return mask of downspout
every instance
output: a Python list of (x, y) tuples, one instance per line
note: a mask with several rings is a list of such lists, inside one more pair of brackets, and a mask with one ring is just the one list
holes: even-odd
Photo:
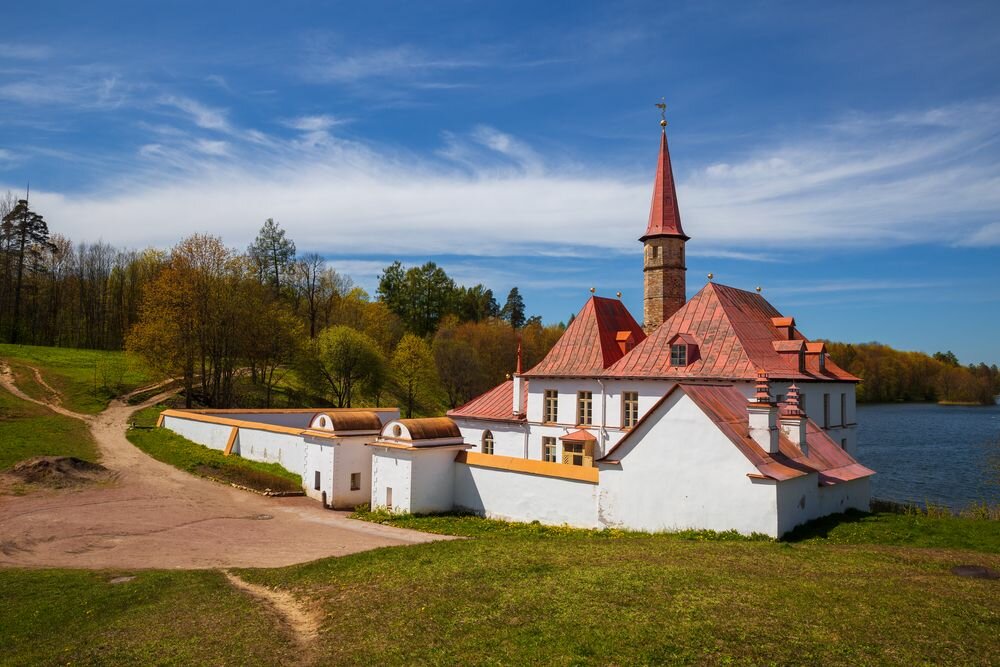
[(596, 378), (601, 387), (601, 418), (599, 434), (600, 434), (600, 455), (603, 456), (605, 452), (606, 428), (606, 391), (604, 383), (600, 378)]
[(530, 427), (526, 420), (523, 425), (524, 430), (523, 449), (523, 458), (528, 460), (529, 456), (529, 437)]

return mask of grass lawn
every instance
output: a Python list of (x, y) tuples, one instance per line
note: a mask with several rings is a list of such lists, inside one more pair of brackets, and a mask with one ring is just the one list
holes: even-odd
[[(130, 442), (154, 458), (196, 475), (211, 477), (261, 490), (301, 491), (301, 477), (277, 464), (252, 461), (235, 455), (226, 457), (222, 452), (195, 443), (167, 429), (161, 428), (137, 428), (129, 430), (127, 436)], [(154, 406), (137, 412), (133, 419), (136, 426), (149, 427), (155, 425), (158, 416), (165, 406)]]
[(25, 393), (38, 398), (47, 397), (44, 389), (35, 383), (26, 367), (31, 366), (39, 369), (47, 383), (62, 395), (64, 407), (79, 412), (93, 414), (102, 411), (112, 397), (158, 379), (142, 362), (133, 356), (121, 352), (35, 346), (0, 344), (0, 357), (8, 361), (17, 375), (19, 385)]
[[(1000, 569), (998, 553), (892, 545), (909, 528), (890, 515), (830, 527), (794, 542), (740, 539), (733, 535), (696, 532), (668, 535), (573, 530), (451, 516), (395, 517), (369, 513), (367, 519), (470, 537), (463, 540), (388, 548), (279, 569), (238, 571), (246, 580), (291, 591), (302, 602), (318, 605), (324, 617), (314, 664), (804, 664), (993, 665), (1000, 650), (1000, 581), (957, 577), (948, 571), (957, 564), (978, 564)], [(239, 597), (213, 572), (143, 572), (136, 581), (116, 587), (106, 583), (115, 573), (0, 571), (0, 646), (6, 647), (0, 660), (16, 664), (170, 662), (249, 664), (291, 660), (285, 639), (261, 614), (262, 605)], [(954, 519), (951, 540), (983, 546), (980, 527), (972, 520)]]
[[(742, 540), (710, 533), (648, 535), (611, 531), (580, 531), (458, 517), (401, 517), (388, 523), (474, 537), (464, 540), (388, 549), (274, 570), (242, 570), (243, 578), (292, 590), (303, 600), (320, 600), (327, 615), (321, 647), (323, 663), (466, 663), (625, 664), (676, 663), (991, 664), (1000, 653), (1000, 581), (959, 578), (948, 571), (957, 564), (981, 564), (1000, 570), (1000, 555), (989, 553), (890, 545), (909, 529), (893, 517), (879, 517), (792, 542)], [(952, 539), (988, 547), (981, 534), (1000, 524), (957, 519)], [(966, 529), (980, 537), (957, 538)]]
[(35, 456), (48, 455), (58, 455), (73, 456), (93, 462), (98, 461), (98, 451), (88, 428), (82, 421), (56, 414), (45, 408), (17, 398), (5, 391), (0, 389), (0, 470), (6, 469), (15, 463)]
[[(0, 665), (173, 665), (268, 665), (296, 663), (296, 652), (270, 613), (257, 602), (232, 588), (221, 573), (214, 571), (165, 572), (150, 571), (130, 573), (53, 570), (0, 570), (0, 650)], [(113, 584), (109, 580), (120, 574), (136, 575), (134, 580)]]

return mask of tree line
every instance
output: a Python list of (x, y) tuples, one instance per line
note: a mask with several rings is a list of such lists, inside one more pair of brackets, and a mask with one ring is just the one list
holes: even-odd
[(187, 406), (242, 407), (325, 403), (339, 407), (400, 405), (404, 415), (433, 414), (458, 405), (499, 383), (514, 369), (519, 341), (527, 366), (540, 360), (563, 331), (564, 325), (544, 326), (539, 317), (528, 317), (518, 288), (511, 289), (502, 305), (485, 285), (460, 286), (432, 261), (412, 268), (395, 261), (383, 270), (374, 298), (314, 253), (299, 255), (294, 242), (275, 220), (267, 219), (251, 246), (242, 251), (226, 246), (219, 237), (196, 233), (168, 250), (119, 250), (105, 243), (75, 243), (48, 230), (48, 225), (27, 203), (8, 195), (0, 200), (0, 340), (11, 343), (130, 350), (162, 374), (182, 379)]
[[(221, 407), (277, 406), (324, 402), (340, 407), (399, 404), (405, 415), (434, 413), (460, 404), (498, 384), (515, 366), (517, 345), (521, 342), (526, 369), (539, 362), (566, 328), (562, 325), (544, 326), (538, 316), (528, 317), (518, 288), (511, 289), (502, 305), (485, 285), (461, 286), (432, 261), (412, 268), (395, 261), (382, 271), (374, 298), (314, 253), (299, 255), (294, 242), (275, 220), (267, 219), (251, 246), (240, 252), (212, 235), (192, 235), (167, 251), (118, 249), (106, 243), (75, 243), (50, 231), (43, 217), (9, 193), (0, 199), (0, 341), (41, 345), (131, 350), (164, 374), (183, 379), (187, 403)], [(995, 364), (961, 365), (951, 352), (931, 354), (898, 351), (878, 343), (830, 343), (827, 348), (837, 364), (864, 379), (857, 390), (859, 401), (943, 401), (991, 403), (1000, 391), (1000, 372)]]
[(929, 355), (919, 352), (900, 351), (876, 342), (857, 344), (827, 342), (827, 349), (834, 361), (840, 366), (863, 380), (858, 387), (857, 398), (859, 402), (923, 401), (972, 403), (992, 405), (1000, 393), (1000, 370), (995, 363), (989, 367), (984, 363), (962, 365), (951, 351)]

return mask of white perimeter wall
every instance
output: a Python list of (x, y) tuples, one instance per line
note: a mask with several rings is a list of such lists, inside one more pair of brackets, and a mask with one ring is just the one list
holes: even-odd
[(470, 511), (493, 518), (525, 522), (537, 521), (550, 525), (566, 525), (584, 528), (597, 528), (597, 484), (463, 464), (454, 463), (454, 508)]
[(778, 531), (776, 484), (751, 480), (746, 474), (759, 472), (704, 413), (683, 392), (677, 391), (671, 396), (652, 418), (639, 426), (631, 441), (614, 455), (622, 460), (620, 466), (600, 465), (599, 521), (602, 526), (651, 531), (689, 529), (736, 530), (745, 534), (756, 532), (777, 537)]

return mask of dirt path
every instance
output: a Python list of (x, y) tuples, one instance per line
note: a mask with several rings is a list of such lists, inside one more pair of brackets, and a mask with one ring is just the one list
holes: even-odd
[(0, 566), (98, 568), (186, 568), (277, 567), (332, 556), (344, 555), (378, 547), (433, 541), (443, 537), (348, 519), (345, 513), (327, 511), (308, 498), (267, 498), (196, 477), (149, 457), (129, 443), (124, 434), (133, 411), (151, 405), (173, 392), (167, 392), (134, 407), (116, 399), (98, 416), (81, 415), (54, 404), (29, 397), (17, 388), (8, 369), (0, 373), (0, 385), (20, 398), (49, 407), (55, 412), (87, 422), (100, 450), (102, 464), (119, 474), (116, 483), (66, 491), (41, 491), (21, 497), (0, 496)]
[(304, 655), (303, 662), (308, 663), (314, 654), (315, 643), (318, 637), (322, 620), (322, 613), (317, 609), (309, 608), (297, 600), (289, 592), (265, 587), (247, 582), (228, 571), (223, 572), (232, 585), (262, 602), (273, 610), (282, 620), (284, 625)]

